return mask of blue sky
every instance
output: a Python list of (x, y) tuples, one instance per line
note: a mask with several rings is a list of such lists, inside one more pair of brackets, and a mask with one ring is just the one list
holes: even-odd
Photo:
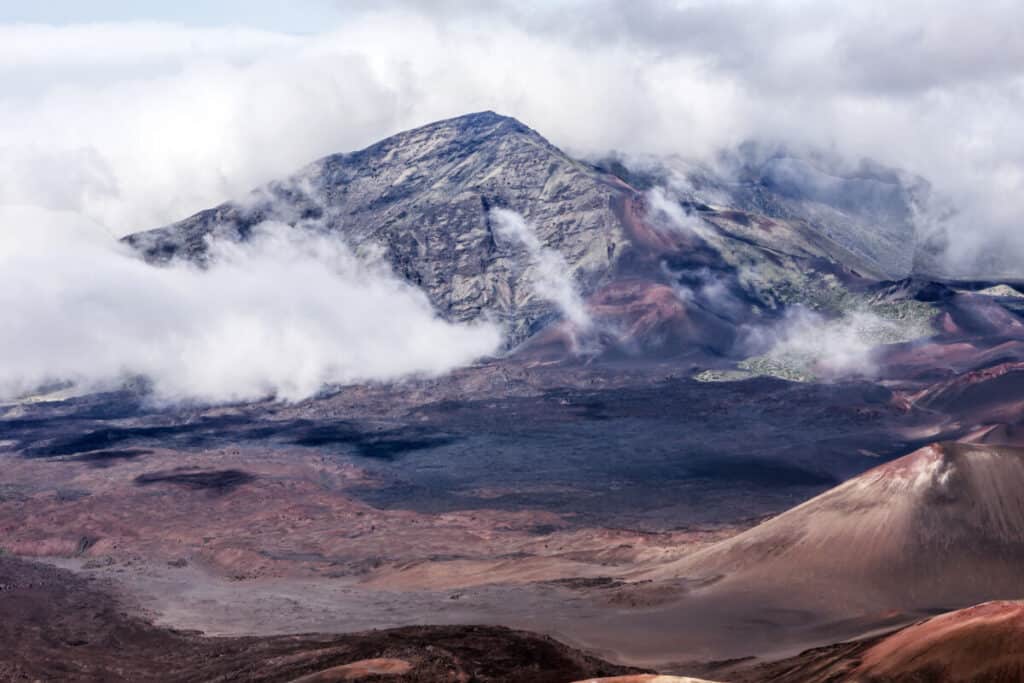
[(0, 23), (27, 22), (58, 24), (122, 21), (162, 21), (197, 26), (241, 25), (264, 29), (298, 33), (313, 33), (340, 23), (344, 16), (343, 4), (332, 0), (181, 0), (173, 2), (118, 0), (46, 0), (42, 2), (27, 3), (22, 0), (0, 0)]

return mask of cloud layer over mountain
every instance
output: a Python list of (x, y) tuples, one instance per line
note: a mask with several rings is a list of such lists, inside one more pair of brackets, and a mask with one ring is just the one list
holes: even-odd
[(373, 255), (357, 256), (338, 239), (266, 222), (247, 243), (213, 242), (210, 268), (202, 270), (188, 262), (153, 268), (123, 245), (87, 228), (75, 215), (24, 209), (0, 211), (6, 227), (0, 235), (0, 306), (4, 311), (4, 325), (0, 327), (0, 399), (15, 397), (51, 382), (73, 382), (81, 389), (109, 389), (138, 376), (146, 377), (160, 400), (240, 401), (273, 397), (293, 401), (314, 395), (325, 385), (440, 374), (498, 350), (503, 332), (494, 324), (452, 325), (437, 317), (424, 293), (393, 276)]
[[(111, 238), (169, 222), (242, 193), (327, 153), (357, 149), (397, 130), (470, 111), (490, 108), (521, 119), (576, 154), (649, 153), (711, 159), (717, 151), (750, 139), (826, 150), (853, 162), (864, 155), (927, 177), (959, 210), (943, 227), (950, 262), (973, 265), (983, 249), (1024, 257), (1019, 220), (1024, 204), (1024, 7), (1014, 2), (860, 3), (821, 2), (587, 1), (490, 3), (487, 12), (462, 2), (345, 3), (345, 23), (308, 36), (238, 27), (200, 28), (163, 24), (0, 25), (0, 207), (32, 206), (32, 214), (4, 212), (0, 224), (5, 252), (3, 286), (7, 292), (35, 292), (53, 314), (40, 329), (15, 316), (36, 314), (33, 308), (8, 308), (9, 329), (69, 339), (89, 294), (113, 307), (96, 313), (122, 321), (139, 314), (164, 337), (179, 329), (142, 312), (151, 297), (187, 330), (227, 319), (191, 318), (170, 293), (182, 286), (185, 301), (202, 304), (198, 283), (273, 265), (258, 247), (208, 274), (150, 273), (109, 246), (96, 246), (93, 228)], [(294, 283), (313, 272), (344, 302), (363, 285), (395, 305), (408, 306), (433, 334), (454, 334), (459, 352), (438, 362), (411, 362), (407, 370), (435, 370), (483, 353), (494, 333), (437, 327), (417, 296), (385, 276), (361, 283), (356, 264), (331, 281), (318, 249), (295, 251), (280, 277)], [(289, 287), (287, 302), (269, 279), (254, 279), (250, 292), (228, 291), (221, 314), (267, 305), (266, 323), (288, 306), (328, 320), (323, 329), (297, 328), (317, 339), (336, 332), (346, 354), (381, 346), (382, 337), (361, 338), (311, 287)], [(340, 381), (357, 375), (327, 364), (313, 370), (294, 368), (298, 389), (273, 373), (241, 381), (238, 394), (249, 396), (270, 387), (289, 395), (305, 394), (318, 371)], [(43, 228), (55, 218), (91, 232), (86, 239)], [(105, 332), (139, 343), (146, 338), (115, 325)], [(7, 334), (4, 352), (28, 348), (24, 339)], [(935, 215), (921, 215), (922, 231), (933, 231)], [(89, 258), (96, 266), (90, 276), (77, 271)], [(47, 271), (49, 290), (32, 280)]]
[(240, 192), (325, 153), (360, 147), (401, 128), (487, 107), (518, 117), (575, 152), (636, 151), (701, 157), (749, 138), (832, 149), (853, 159), (865, 155), (928, 177), (961, 208), (962, 217), (950, 235), (959, 254), (995, 237), (1013, 238), (1024, 195), (1024, 127), (1018, 114), (1024, 101), (1023, 8), (1012, 2), (954, 3), (670, 2), (496, 3), (485, 12), (460, 3), (409, 2), (351, 5), (344, 25), (320, 34), (299, 36), (242, 28), (193, 28), (155, 24), (0, 26), (0, 70), (6, 86), (0, 104), (0, 201), (30, 203), (81, 211), (119, 233), (158, 225)]

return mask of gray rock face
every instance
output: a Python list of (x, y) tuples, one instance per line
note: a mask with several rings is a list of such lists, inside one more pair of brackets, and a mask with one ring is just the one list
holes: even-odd
[(520, 122), (488, 111), (439, 122), (393, 136), (357, 153), (330, 155), (301, 170), (293, 177), (255, 191), (244, 201), (227, 203), (166, 227), (130, 236), (127, 240), (155, 261), (178, 257), (202, 260), (208, 234), (244, 238), (259, 222), (274, 220), (339, 232), (352, 246), (378, 244), (397, 275), (422, 288), (442, 316), (464, 322), (489, 312), (505, 319), (511, 329), (511, 343), (519, 341), (555, 312), (552, 304), (538, 298), (530, 285), (529, 261), (519, 244), (497, 235), (488, 212), (495, 206), (517, 211), (533, 224), (542, 244), (561, 253), (585, 297), (606, 281), (629, 241), (612, 207), (616, 197), (629, 192), (622, 184), (569, 157)]

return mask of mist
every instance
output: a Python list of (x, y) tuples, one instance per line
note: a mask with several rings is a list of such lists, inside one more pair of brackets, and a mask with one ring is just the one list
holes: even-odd
[(592, 326), (591, 317), (573, 279), (571, 270), (563, 257), (557, 250), (543, 245), (538, 238), (535, 228), (516, 212), (505, 209), (492, 209), (491, 213), (499, 235), (521, 245), (525, 252), (524, 266), (528, 269), (527, 278), (537, 296), (554, 304), (565, 319), (572, 323), (578, 331), (585, 332)]
[[(789, 312), (784, 319), (776, 324), (747, 329), (746, 343), (768, 348), (759, 361), (790, 369), (803, 375), (827, 379), (836, 379), (854, 376), (871, 377), (877, 373), (877, 358), (881, 344), (899, 341), (903, 332), (898, 325), (866, 310), (853, 311), (836, 318), (827, 318), (813, 311), (798, 307)], [(759, 359), (753, 359), (753, 365), (757, 365)]]
[(396, 278), (373, 254), (356, 256), (339, 238), (272, 222), (261, 224), (247, 242), (212, 241), (210, 266), (203, 269), (183, 261), (156, 268), (94, 226), (83, 225), (77, 216), (25, 209), (0, 212), (0, 304), (4, 311), (4, 325), (0, 327), (0, 397), (13, 398), (53, 382), (73, 382), (79, 390), (113, 389), (137, 377), (145, 377), (158, 401), (224, 402), (271, 398), (293, 401), (313, 396), (326, 385), (438, 375), (499, 350), (503, 330), (491, 323), (452, 325), (437, 317), (423, 292)]

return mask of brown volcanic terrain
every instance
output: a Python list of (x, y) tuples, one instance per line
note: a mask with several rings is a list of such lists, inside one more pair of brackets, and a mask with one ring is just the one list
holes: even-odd
[[(678, 598), (678, 587), (625, 584), (638, 569), (666, 564), (786, 508), (880, 456), (858, 454), (855, 446), (883, 454), (900, 426), (917, 417), (890, 403), (891, 393), (866, 385), (817, 386), (766, 380), (713, 384), (665, 379), (652, 383), (632, 371), (617, 375), (592, 369), (546, 370), (546, 377), (601, 382), (596, 389), (546, 388), (537, 369), (485, 366), (425, 386), (357, 387), (304, 405), (237, 407), (139, 416), (137, 405), (118, 406), (116, 396), (11, 407), (0, 504), (0, 542), (9, 552), (56, 561), (115, 581), (160, 624), (227, 635), (346, 631), (427, 623), (494, 623), (542, 631), (581, 647), (643, 665), (674, 660), (689, 642), (678, 636), (679, 622), (701, 623), (678, 610), (665, 625), (647, 611)], [(802, 438), (781, 449), (752, 458), (740, 431), (764, 443), (777, 443), (798, 424)], [(706, 634), (714, 643), (700, 656), (717, 657), (729, 614)], [(819, 454), (813, 464), (799, 457), (806, 448)]]
[[(650, 532), (574, 527), (558, 514), (542, 511), (463, 510), (425, 516), (409, 510), (380, 510), (361, 501), (346, 489), (375, 485), (371, 475), (354, 465), (342, 464), (296, 449), (286, 453), (230, 448), (196, 453), (138, 449), (96, 451), (62, 460), (14, 460), (5, 471), (8, 489), (17, 493), (0, 502), (4, 550), (23, 556), (75, 557), (115, 563), (144, 559), (157, 562), (192, 563), (234, 579), (289, 577), (347, 578), (367, 586), (448, 589), (484, 583), (544, 581), (572, 577), (606, 576), (643, 559), (677, 556), (688, 546), (720, 538), (724, 532), (709, 530)], [(484, 502), (494, 494), (477, 491)]]
[[(809, 501), (737, 535), (686, 554), (683, 558), (651, 566), (627, 577), (631, 583), (620, 588), (619, 600), (647, 607), (633, 612), (631, 624), (655, 629), (648, 642), (651, 648), (664, 632), (674, 635), (682, 673), (703, 674), (710, 670), (684, 662), (758, 655), (765, 658), (782, 657), (818, 643), (834, 642), (892, 628), (926, 615), (987, 600), (1014, 598), (1024, 590), (1020, 567), (1024, 557), (1024, 449), (942, 442), (868, 471)], [(595, 642), (602, 647), (612, 647), (597, 636)]]
[(1024, 679), (1024, 604), (1013, 602), (991, 602), (934, 618), (907, 628), (883, 640), (866, 651), (856, 673), (866, 681), (907, 681), (929, 677), (953, 683), (1007, 683)]
[(524, 681), (559, 683), (580, 678), (624, 674), (632, 671), (589, 657), (546, 638), (502, 628), (473, 626), (451, 627), (419, 627), (336, 636), (308, 635), (267, 638), (206, 638), (196, 634), (157, 628), (142, 619), (126, 615), (117, 599), (97, 585), (66, 571), (0, 556), (0, 681), (132, 682), (257, 681), (268, 682), (386, 681), (419, 683), (482, 681), (513, 683)]
[[(612, 659), (640, 666), (703, 674), (698, 662), (754, 655), (769, 658), (903, 624), (929, 611), (1012, 595), (1017, 578), (1000, 563), (1014, 561), (1013, 537), (998, 534), (1015, 491), (990, 487), (1015, 481), (1019, 459), (1013, 449), (948, 444), (894, 461), (737, 537), (722, 540), (913, 444), (904, 435), (954, 429), (941, 405), (921, 409), (927, 395), (892, 392), (872, 385), (812, 385), (765, 379), (708, 384), (650, 376), (672, 367), (614, 372), (598, 368), (534, 367), (507, 362), (461, 371), (450, 378), (395, 387), (355, 387), (301, 405), (238, 407), (139, 416), (137, 406), (118, 410), (115, 398), (24, 405), (9, 410), (0, 529), (9, 552), (60, 560), (90, 573), (115, 579), (158, 623), (227, 635), (349, 631), (425, 623), (493, 623), (541, 631)], [(944, 578), (932, 573), (970, 541), (963, 558), (987, 579), (967, 586), (953, 567)], [(595, 389), (550, 388), (557, 381), (597, 384)], [(980, 372), (978, 386), (1004, 375)], [(887, 552), (906, 563), (889, 567)], [(992, 504), (974, 511), (974, 498)]]

